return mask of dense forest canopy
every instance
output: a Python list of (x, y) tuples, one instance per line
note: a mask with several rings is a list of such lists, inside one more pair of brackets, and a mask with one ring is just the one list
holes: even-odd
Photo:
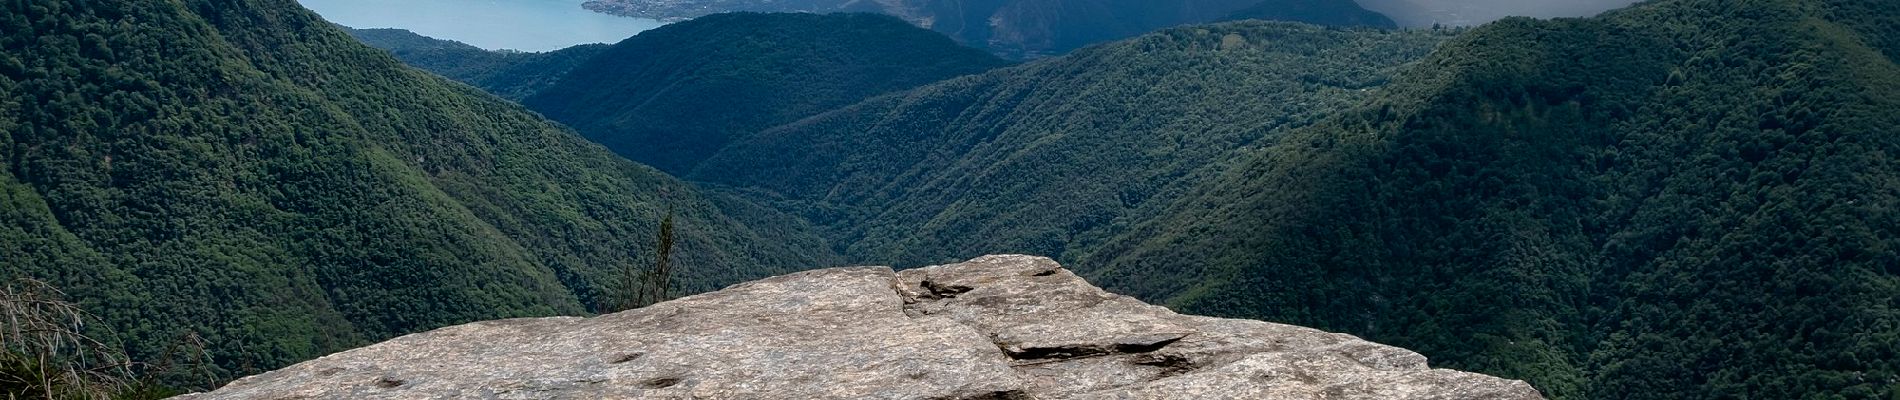
[(654, 232), (669, 210), (677, 214), (678, 247), (673, 256), (682, 290), (694, 291), (836, 261), (818, 240), (769, 210), (707, 194), (650, 168), (631, 163), (518, 106), (401, 64), (287, 0), (100, 1), (14, 1), (0, 3), (0, 222), (0, 279), (32, 277), (51, 282), (108, 323), (137, 359), (151, 360), (183, 336), (202, 336), (223, 377), (269, 369), (396, 335), (473, 320), (589, 312), (610, 303), (618, 270), (651, 262)]
[(729, 186), (756, 198), (798, 212), (823, 227), (853, 260), (913, 266), (961, 260), (997, 251), (1060, 256), (1149, 216), (1140, 213), (1144, 204), (1166, 201), (1240, 149), (1272, 142), (1285, 129), (1303, 126), (1378, 92), (1396, 66), (1422, 57), (1450, 33), (1338, 30), (1298, 24), (1251, 21), (1176, 29), (879, 98), (768, 131), (729, 146), (687, 176), (694, 180)]
[(1075, 260), (1099, 268), (1088, 274), (1119, 290), (1168, 301), (1182, 310), (1277, 320), (1349, 332), (1424, 352), (1440, 365), (1529, 380), (1554, 398), (1698, 399), (1703, 398), (1889, 398), (1900, 393), (1900, 184), (1900, 136), (1900, 72), (1890, 55), (1897, 8), (1880, 1), (1838, 0), (1658, 0), (1592, 20), (1502, 20), (1462, 36), (1407, 72), (1378, 97), (1258, 150), (1153, 218)]

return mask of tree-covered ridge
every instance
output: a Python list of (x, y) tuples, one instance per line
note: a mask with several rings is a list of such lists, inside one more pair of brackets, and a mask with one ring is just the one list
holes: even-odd
[(1900, 227), (1900, 114), (1900, 70), (1881, 46), (1892, 41), (1896, 9), (1878, 0), (1666, 0), (1585, 20), (1505, 20), (1467, 33), (1406, 73), (1378, 98), (1258, 150), (1136, 228), (1077, 259), (1104, 283), (1191, 311), (1261, 318), (1345, 331), (1420, 351), (1439, 365), (1528, 380), (1554, 398), (1700, 399), (1705, 398), (1890, 398), (1900, 394)]
[(388, 50), (393, 53), (403, 51), (440, 50), (475, 51), (486, 51), (481, 48), (458, 41), (434, 38), (416, 33), (405, 29), (389, 28), (365, 28), (361, 29), (344, 26), (339, 26), (353, 37), (372, 47)]
[(346, 29), (350, 34), (370, 46), (386, 50), (405, 63), (476, 87), (510, 100), (519, 101), (555, 84), (570, 71), (607, 49), (609, 45), (599, 44), (580, 45), (549, 52), (490, 51), (460, 42), (432, 38), (401, 29)]
[(399, 334), (472, 320), (586, 312), (608, 304), (618, 269), (651, 264), (654, 233), (665, 214), (677, 213), (676, 281), (688, 292), (835, 261), (822, 244), (792, 223), (746, 225), (739, 220), (783, 220), (781, 215), (730, 200), (717, 200), (657, 171), (628, 162), (521, 108), (418, 70), (364, 45), (290, 0), (99, 1), (0, 2), (0, 189), (0, 277), (33, 277), (53, 282), (107, 321), (139, 359), (150, 359), (187, 334), (202, 335), (224, 375), (255, 372)]
[[(1162, 1), (1138, 0), (996, 0), (975, 2), (956, 0), (904, 0), (886, 8), (887, 12), (930, 27), (969, 45), (987, 49), (1010, 58), (1029, 59), (1061, 55), (1091, 45), (1130, 38), (1171, 27), (1217, 21), (1236, 11), (1251, 8), (1306, 8), (1312, 4), (1337, 0), (1184, 0)], [(1335, 15), (1308, 14), (1324, 20), (1337, 20)], [(1292, 21), (1324, 24), (1318, 20), (1297, 19)], [(1347, 1), (1350, 9), (1358, 9), (1357, 4)]]
[(1385, 15), (1363, 8), (1353, 0), (1304, 0), (1300, 1), (1267, 1), (1229, 14), (1221, 20), (1236, 20), (1253, 19), (1283, 21), (1295, 21), (1327, 26), (1357, 26), (1381, 28), (1398, 28), (1397, 23)]
[(913, 266), (964, 259), (988, 253), (1069, 254), (1146, 218), (1145, 204), (1166, 203), (1240, 149), (1269, 144), (1285, 129), (1305, 125), (1378, 92), (1396, 66), (1422, 57), (1450, 33), (1339, 30), (1299, 24), (1250, 21), (1174, 29), (1049, 59), (889, 95), (767, 131), (728, 147), (688, 176), (694, 180), (732, 186), (753, 197), (800, 213), (824, 228), (852, 260)]
[(736, 13), (707, 16), (647, 31), (611, 47), (573, 70), (559, 83), (525, 100), (524, 104), (631, 159), (674, 173), (684, 173), (730, 142), (769, 127), (790, 122), (881, 94), (1003, 66), (1002, 60), (894, 18), (871, 14), (774, 14)]
[(1301, 22), (1331, 26), (1392, 27), (1390, 19), (1361, 7), (1353, 0), (991, 0), (977, 1), (953, 0), (589, 0), (583, 6), (604, 13), (661, 19), (682, 19), (729, 12), (876, 12), (895, 16), (952, 37), (962, 43), (1015, 59), (1036, 58), (1060, 55), (1089, 45), (1125, 39), (1171, 27), (1224, 20), (1261, 19)]

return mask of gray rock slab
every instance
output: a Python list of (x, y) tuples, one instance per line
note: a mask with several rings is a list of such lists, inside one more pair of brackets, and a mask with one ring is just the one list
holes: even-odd
[(879, 266), (810, 271), (756, 281), (635, 310), (590, 318), (543, 318), (478, 322), (405, 336), (239, 380), (212, 392), (187, 395), (186, 399), (1177, 399), (1232, 398), (1298, 399), (1542, 399), (1538, 392), (1523, 382), (1429, 367), (1421, 354), (1344, 335), (1282, 324), (1184, 315), (1099, 289), (1047, 258), (1007, 255), (898, 272)]

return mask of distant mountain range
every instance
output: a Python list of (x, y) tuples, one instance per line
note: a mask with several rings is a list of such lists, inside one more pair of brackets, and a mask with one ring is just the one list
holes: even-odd
[(1250, 19), (1276, 21), (1294, 21), (1326, 26), (1353, 27), (1396, 28), (1397, 24), (1385, 15), (1362, 8), (1354, 1), (1315, 1), (1299, 2), (1267, 1), (1253, 6), (1235, 11), (1220, 19), (1224, 21), (1246, 20)]
[(941, 32), (963, 43), (1014, 58), (1032, 58), (1059, 54), (1090, 44), (1126, 38), (1167, 27), (1241, 17), (1250, 18), (1265, 17), (1326, 25), (1395, 27), (1391, 21), (1359, 7), (1353, 0), (978, 0), (803, 0), (781, 1), (747, 0), (595, 0), (586, 2), (584, 7), (606, 13), (660, 19), (681, 19), (732, 11), (775, 12), (877, 12), (898, 16), (921, 26)]
[(541, 53), (490, 51), (460, 42), (431, 38), (401, 29), (345, 29), (349, 33), (366, 44), (388, 50), (403, 62), (477, 87), (512, 101), (519, 101), (556, 83), (569, 72), (608, 49), (610, 45), (598, 44), (575, 46), (555, 51)]
[(787, 123), (879, 95), (1007, 65), (1003, 60), (888, 16), (870, 14), (733, 13), (707, 16), (662, 27), (613, 45), (586, 45), (544, 53), (495, 52), (393, 29), (352, 30), (365, 43), (384, 49), (408, 63), (525, 104), (631, 159), (682, 175), (728, 143), (769, 127)]
[(1481, 24), (1512, 16), (1522, 16), (1540, 18), (1575, 17), (1589, 17), (1605, 11), (1624, 7), (1637, 2), (1637, 0), (1355, 0), (1366, 8), (1390, 17), (1401, 25), (1409, 27), (1452, 26), (1469, 26)]
[(772, 126), (787, 123), (875, 96), (1003, 66), (1003, 60), (888, 16), (872, 14), (733, 13), (707, 16), (654, 29), (612, 46), (575, 67), (560, 82), (523, 99), (522, 103), (627, 157), (678, 175), (685, 173), (728, 142)]

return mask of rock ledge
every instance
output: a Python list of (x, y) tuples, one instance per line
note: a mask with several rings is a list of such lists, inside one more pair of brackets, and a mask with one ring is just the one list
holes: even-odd
[(1182, 315), (1095, 287), (1045, 257), (989, 256), (967, 262), (897, 272), (881, 266), (817, 270), (766, 279), (640, 309), (592, 318), (543, 318), (479, 322), (410, 335), (239, 380), (213, 392), (185, 396), (190, 399), (467, 398), (516, 399), (662, 398), (667, 399), (1160, 399), (1247, 398), (1296, 399), (1542, 399), (1538, 392), (1523, 382), (1429, 367), (1421, 354), (1344, 335), (1273, 323)]

